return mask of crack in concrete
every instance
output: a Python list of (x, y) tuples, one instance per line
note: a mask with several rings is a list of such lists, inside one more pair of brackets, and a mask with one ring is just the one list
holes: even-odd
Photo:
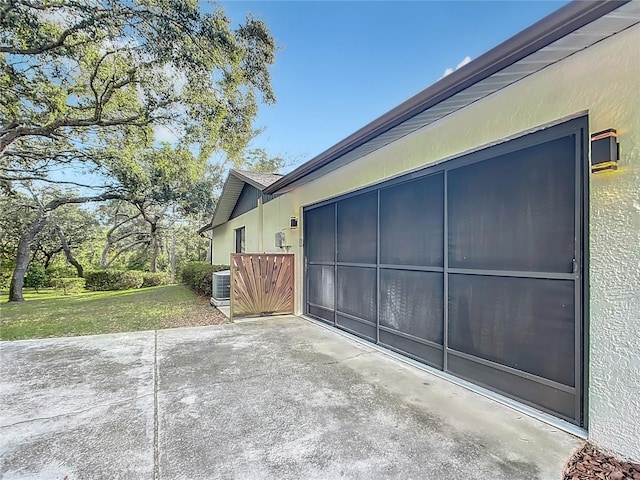
[(369, 355), (375, 352), (363, 352), (353, 356), (349, 357), (339, 360), (332, 361), (324, 363), (323, 365), (332, 365), (342, 363), (365, 355)]
[(153, 381), (154, 411), (154, 479), (159, 480), (159, 441), (158, 443), (159, 433), (158, 408), (158, 358), (157, 354), (158, 338), (158, 333), (156, 329), (154, 332), (154, 360)]
[(23, 420), (10, 424), (0, 425), (0, 429), (8, 428), (22, 424), (44, 420), (51, 420), (62, 417), (73, 415), (81, 414), (94, 409), (113, 406), (130, 402), (151, 396), (153, 394), (149, 393), (117, 401), (92, 405), (86, 408), (69, 412), (59, 414), (47, 417), (40, 417)]

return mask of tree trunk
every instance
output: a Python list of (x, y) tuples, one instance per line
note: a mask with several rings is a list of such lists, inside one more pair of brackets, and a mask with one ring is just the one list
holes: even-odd
[(176, 229), (172, 228), (172, 233), (171, 256), (171, 284), (175, 284), (176, 256), (176, 243), (175, 230)]
[(65, 204), (76, 204), (117, 199), (123, 199), (122, 195), (107, 193), (91, 197), (63, 197), (52, 200), (42, 207), (38, 212), (37, 216), (22, 235), (19, 242), (15, 268), (13, 274), (10, 286), (9, 297), (9, 302), (24, 302), (23, 292), (24, 280), (25, 274), (29, 264), (29, 253), (31, 244), (34, 238), (42, 229), (46, 223), (50, 212)]
[(151, 270), (152, 274), (157, 272), (157, 260), (159, 253), (159, 248), (158, 229), (156, 223), (152, 223), (151, 226), (150, 239), (152, 248), (151, 265)]
[(83, 266), (76, 260), (72, 254), (64, 233), (60, 227), (56, 224), (55, 229), (61, 242), (61, 245), (67, 259), (67, 261), (75, 267), (77, 271), (77, 275), (80, 279), (84, 277), (84, 273)]
[(31, 244), (34, 238), (42, 229), (45, 225), (47, 220), (47, 212), (40, 210), (37, 216), (20, 238), (17, 251), (16, 264), (11, 281), (9, 295), (9, 302), (24, 302), (23, 291), (24, 279), (26, 271), (29, 265), (29, 254)]

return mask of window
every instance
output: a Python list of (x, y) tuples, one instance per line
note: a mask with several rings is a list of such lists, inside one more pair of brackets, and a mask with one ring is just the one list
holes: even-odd
[(240, 227), (242, 228), (235, 229), (235, 253), (244, 253), (245, 251), (245, 227)]

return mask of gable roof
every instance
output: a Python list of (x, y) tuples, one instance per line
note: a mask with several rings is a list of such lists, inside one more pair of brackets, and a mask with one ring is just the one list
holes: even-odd
[(268, 194), (288, 191), (358, 159), (450, 114), (551, 65), (612, 35), (640, 23), (640, 0), (616, 0), (592, 1), (575, 0), (517, 34), (449, 75), (443, 78), (270, 185), (263, 191)]
[(211, 229), (228, 221), (232, 212), (245, 185), (248, 184), (262, 192), (267, 187), (280, 179), (282, 175), (278, 174), (260, 173), (242, 170), (231, 169), (226, 180), (221, 194), (215, 208), (211, 222), (197, 231), (201, 234)]

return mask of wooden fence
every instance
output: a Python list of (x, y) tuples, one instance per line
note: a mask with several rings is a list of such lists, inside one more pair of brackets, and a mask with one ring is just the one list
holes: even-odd
[(232, 254), (230, 264), (231, 276), (230, 281), (231, 285), (230, 300), (231, 319), (237, 316), (247, 316), (256, 315), (260, 316), (276, 314), (292, 314), (294, 310), (294, 254), (259, 253), (243, 254)]

